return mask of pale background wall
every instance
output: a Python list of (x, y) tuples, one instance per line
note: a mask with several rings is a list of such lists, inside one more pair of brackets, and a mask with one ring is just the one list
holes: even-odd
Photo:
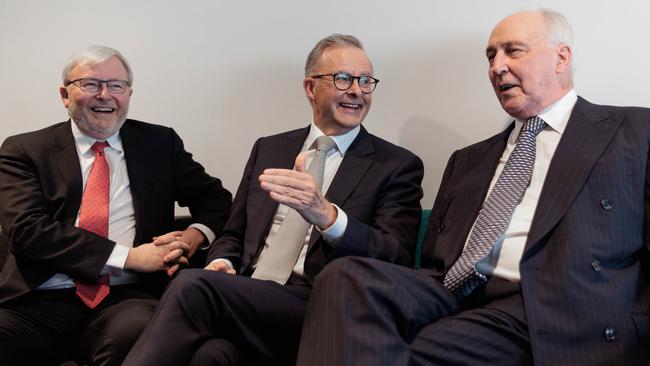
[(183, 138), (187, 147), (212, 175), (218, 176), (234, 193), (253, 142), (257, 137), (305, 126), (312, 114), (302, 89), (304, 59), (317, 40), (333, 32), (356, 34), (363, 42), (375, 68), (375, 76), (381, 80), (365, 125), (370, 131), (417, 153), (426, 166), (424, 207), (431, 207), (448, 157), (456, 149), (489, 136), (503, 128), (508, 118), (499, 106), (489, 84), (484, 49), (490, 30), (502, 17), (514, 11), (543, 6), (566, 14), (576, 30), (578, 65), (577, 92), (595, 103), (650, 106), (650, 31), (648, 25), (650, 2), (628, 0), (550, 1), (507, 0), (495, 1), (383, 1), (357, 0), (299, 1), (117, 0), (101, 2), (74, 0), (0, 0), (0, 141), (10, 135), (40, 128), (68, 118), (58, 96), (61, 68), (71, 54), (89, 44), (109, 45), (121, 51), (131, 62), (135, 78), (130, 117), (174, 127)]

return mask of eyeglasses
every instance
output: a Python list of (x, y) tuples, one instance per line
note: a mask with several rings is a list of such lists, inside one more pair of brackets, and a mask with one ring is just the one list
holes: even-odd
[(340, 72), (332, 74), (323, 74), (310, 76), (313, 78), (321, 78), (327, 76), (332, 76), (334, 85), (338, 90), (344, 91), (349, 89), (352, 85), (355, 79), (356, 79), (360, 89), (362, 93), (367, 94), (371, 94), (375, 89), (379, 80), (370, 76), (363, 75), (359, 76), (353, 76), (345, 72)]
[(65, 83), (65, 86), (72, 84), (78, 87), (84, 91), (90, 93), (95, 93), (100, 91), (102, 87), (102, 84), (106, 84), (107, 91), (112, 94), (123, 94), (130, 86), (128, 81), (122, 80), (102, 80), (91, 78), (81, 78), (75, 80), (69, 81)]

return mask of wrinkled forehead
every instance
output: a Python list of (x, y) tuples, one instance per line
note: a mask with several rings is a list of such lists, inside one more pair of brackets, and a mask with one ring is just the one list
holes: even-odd
[(545, 42), (547, 39), (546, 29), (544, 19), (542, 13), (532, 12), (520, 13), (509, 16), (505, 18), (496, 25), (492, 31), (488, 40), (487, 48), (498, 48), (508, 44), (535, 44), (541, 42)]
[(317, 68), (323, 72), (336, 72), (341, 71), (356, 74), (372, 74), (372, 65), (364, 50), (354, 47), (332, 47), (325, 50), (316, 66)]
[(71, 78), (97, 76), (100, 78), (104, 77), (124, 79), (128, 77), (128, 73), (125, 66), (123, 64), (116, 56), (113, 56), (101, 61), (88, 60), (80, 61), (71, 68), (68, 76)]

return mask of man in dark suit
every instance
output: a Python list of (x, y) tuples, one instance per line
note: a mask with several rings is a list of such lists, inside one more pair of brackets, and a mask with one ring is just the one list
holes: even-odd
[[(220, 239), (212, 246), (207, 271), (183, 271), (167, 290), (155, 316), (126, 359), (125, 365), (236, 364), (239, 360), (252, 364), (275, 364), (288, 365), (294, 362), (301, 329), (303, 315), (314, 277), (332, 259), (348, 255), (360, 255), (406, 265), (411, 263), (420, 215), (421, 183), (423, 167), (420, 159), (408, 151), (369, 134), (361, 124), (371, 106), (371, 95), (378, 81), (372, 77), (373, 69), (359, 41), (352, 36), (332, 35), (321, 40), (310, 53), (305, 69), (304, 90), (313, 108), (313, 123), (308, 127), (260, 139), (255, 143), (233, 204), (233, 212)], [(322, 191), (304, 168), (319, 156), (311, 145), (323, 137), (336, 143), (326, 159)], [(297, 212), (308, 223), (297, 239), (297, 250), (293, 256), (274, 256), (274, 249), (288, 247), (290, 242), (280, 238), (292, 214)], [(268, 276), (268, 272), (282, 269), (285, 258), (289, 260), (284, 279)]]
[(505, 131), (489, 139), (455, 152), (449, 160), (431, 215), (424, 247), (423, 270), (416, 271), (363, 258), (345, 258), (332, 263), (318, 276), (308, 305), (297, 365), (648, 365), (649, 359), (650, 312), (647, 252), (650, 202), (649, 150), (650, 142), (650, 110), (642, 108), (599, 106), (578, 97), (573, 89), (571, 29), (564, 16), (552, 11), (521, 12), (505, 18), (493, 29), (487, 47), (490, 80), (503, 109), (515, 120)]
[[(0, 275), (0, 365), (56, 364), (69, 357), (77, 358), (94, 365), (119, 365), (153, 313), (165, 275), (172, 276), (201, 245), (208, 245), (222, 229), (230, 210), (231, 196), (218, 179), (209, 176), (184, 148), (181, 139), (172, 129), (126, 118), (131, 94), (132, 72), (125, 58), (117, 51), (107, 47), (91, 46), (73, 56), (64, 70), (60, 94), (71, 119), (40, 130), (6, 138), (0, 151), (0, 222), (3, 232), (5, 258)], [(175, 202), (189, 207), (195, 223), (183, 231), (173, 231)]]

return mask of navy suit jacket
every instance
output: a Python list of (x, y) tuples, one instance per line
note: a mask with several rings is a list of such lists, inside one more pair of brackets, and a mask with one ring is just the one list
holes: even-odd
[[(520, 265), (521, 285), (534, 362), (540, 365), (647, 365), (650, 346), (650, 284), (648, 274), (648, 251), (650, 219), (650, 173), (648, 169), (650, 145), (650, 110), (644, 108), (599, 106), (579, 98), (551, 162), (530, 229)], [(467, 237), (481, 207), (511, 130), (511, 126), (506, 131), (489, 139), (455, 152), (449, 160), (432, 212), (423, 252), (423, 267), (440, 280), (460, 255)]]
[[(421, 160), (410, 152), (370, 134), (362, 126), (360, 132), (349, 148), (326, 194), (326, 198), (343, 209), (348, 217), (348, 224), (344, 236), (334, 245), (327, 243), (316, 229), (312, 231), (305, 263), (305, 275), (311, 281), (327, 262), (342, 256), (353, 255), (372, 257), (391, 262), (407, 265), (412, 263), (421, 211), (420, 200), (422, 196), (421, 182), (423, 175), (423, 166)], [(281, 168), (292, 169), (296, 158), (309, 132), (309, 127), (258, 139), (254, 145), (233, 203), (233, 211), (222, 236), (214, 243), (208, 256), (208, 261), (218, 258), (228, 258), (240, 273), (250, 274), (257, 257), (263, 248), (266, 236), (270, 230), (278, 205), (260, 186), (258, 178), (265, 168)]]
[[(64, 273), (74, 278), (93, 279), (97, 278), (116, 244), (108, 239), (74, 226), (82, 195), (82, 174), (69, 120), (44, 129), (7, 138), (0, 149), (0, 223), (6, 243), (0, 247), (5, 257), (0, 274), (0, 302), (19, 296), (39, 286), (56, 273)], [(209, 176), (184, 148), (182, 141), (173, 129), (128, 119), (120, 129), (135, 213), (135, 244), (150, 242), (154, 236), (171, 231), (174, 226), (174, 203), (189, 207), (194, 222), (204, 224), (218, 235), (227, 219), (231, 204), (231, 196), (218, 179)]]

